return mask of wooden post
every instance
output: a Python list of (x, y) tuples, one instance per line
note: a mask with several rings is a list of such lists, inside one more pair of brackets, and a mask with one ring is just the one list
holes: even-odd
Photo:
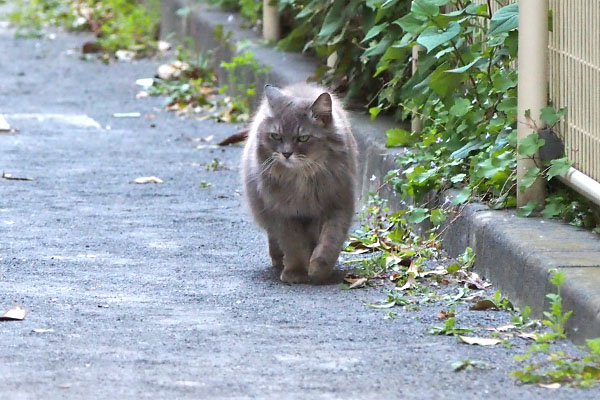
[(279, 16), (276, 3), (276, 0), (263, 0), (263, 38), (269, 41), (276, 41), (280, 39), (280, 32), (281, 32)]
[[(424, 50), (423, 46), (419, 45), (415, 45), (412, 49), (412, 74), (414, 75), (416, 72), (418, 67), (419, 53)], [(413, 110), (411, 121), (411, 132), (420, 132), (422, 127), (422, 123), (421, 119), (415, 111), (417, 110)]]
[[(547, 105), (548, 86), (548, 0), (519, 0), (519, 7), (518, 92), (518, 122), (517, 143), (536, 131), (531, 125), (533, 121), (538, 128), (543, 128), (543, 123), (539, 119), (541, 109)], [(522, 193), (517, 189), (517, 206), (521, 207), (531, 201), (535, 201), (542, 205), (545, 197), (545, 183), (543, 178), (539, 178), (527, 190)], [(537, 153), (534, 158), (517, 155), (517, 183), (519, 184), (529, 168), (541, 165)], [(525, 115), (528, 110), (530, 114), (530, 121)]]

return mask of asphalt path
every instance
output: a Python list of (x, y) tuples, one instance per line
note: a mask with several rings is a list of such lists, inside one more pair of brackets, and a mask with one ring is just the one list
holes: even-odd
[[(334, 283), (320, 286), (282, 284), (270, 266), (264, 235), (251, 221), (243, 204), (238, 176), (241, 147), (217, 148), (211, 144), (237, 131), (239, 126), (181, 117), (163, 110), (161, 98), (136, 99), (136, 78), (152, 77), (161, 59), (106, 64), (80, 60), (77, 48), (89, 37), (55, 32), (52, 39), (15, 39), (5, 24), (0, 29), (0, 112), (19, 133), (0, 135), (0, 169), (16, 177), (28, 177), (35, 181), (0, 180), (0, 312), (19, 304), (29, 312), (23, 321), (0, 322), (0, 399), (492, 399), (599, 398), (598, 390), (551, 389), (517, 385), (508, 373), (519, 366), (512, 356), (523, 352), (528, 344), (525, 339), (515, 339), (513, 348), (468, 346), (454, 337), (432, 336), (426, 330), (441, 323), (436, 316), (445, 304), (422, 305), (418, 310), (393, 309), (397, 318), (384, 318), (390, 310), (373, 310), (364, 305), (385, 299), (385, 287), (345, 291), (337, 286), (351, 266), (340, 264)], [(498, 326), (510, 320), (506, 313), (470, 312), (459, 304), (456, 311), (460, 324), (473, 327)], [(453, 373), (450, 363), (467, 359), (485, 361), (490, 368)], [(135, 184), (135, 178), (155, 175), (163, 180), (163, 184)], [(115, 113), (140, 112), (140, 118), (116, 118)], [(225, 167), (217, 171), (206, 167), (216, 159)], [(575, 351), (572, 345), (564, 343), (565, 351)], [(211, 143), (200, 140), (213, 135)]]

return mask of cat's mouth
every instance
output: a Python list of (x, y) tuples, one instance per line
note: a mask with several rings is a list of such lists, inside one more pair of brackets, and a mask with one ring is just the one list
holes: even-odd
[(279, 154), (278, 156), (278, 160), (280, 164), (288, 168), (297, 168), (302, 166), (302, 164), (295, 155), (292, 155), (286, 158), (283, 154)]

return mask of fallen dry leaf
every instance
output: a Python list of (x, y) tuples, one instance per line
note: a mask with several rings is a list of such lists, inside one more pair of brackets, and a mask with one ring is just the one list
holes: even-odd
[(28, 181), (35, 181), (35, 179), (34, 178), (22, 177), (16, 177), (11, 174), (7, 174), (3, 172), (1, 177), (4, 179), (9, 180)]
[(135, 183), (140, 184), (150, 184), (148, 183), (158, 184), (163, 183), (163, 180), (155, 176), (148, 176), (146, 177), (139, 177), (134, 180)]
[(412, 274), (414, 277), (418, 277), (419, 275), (419, 268), (417, 264), (413, 262), (411, 262), (410, 266), (407, 271), (408, 274)]
[(17, 130), (12, 128), (11, 127), (6, 120), (1, 114), (0, 116), (0, 133), (16, 133)]
[(414, 276), (410, 274), (406, 282), (402, 287), (396, 288), (396, 290), (402, 291), (407, 290), (415, 286), (416, 284), (416, 280)]
[(517, 336), (524, 339), (532, 340), (536, 340), (536, 334), (532, 332), (521, 332), (523, 333), (519, 333)]
[(356, 280), (347, 288), (350, 289), (361, 288), (365, 286), (368, 280), (367, 278), (361, 278)]
[(83, 54), (87, 54), (98, 53), (102, 51), (102, 47), (98, 42), (94, 42), (88, 41), (83, 44), (81, 50)]
[(449, 312), (445, 310), (444, 310), (437, 314), (437, 318), (441, 320), (445, 320), (449, 318), (453, 317), (456, 315), (452, 312)]
[(32, 332), (37, 333), (51, 333), (55, 331), (52, 329), (33, 329)]
[(561, 384), (557, 382), (549, 384), (545, 384), (541, 383), (538, 385), (543, 388), (552, 389), (559, 389), (561, 386)]
[(462, 342), (472, 345), (491, 346), (493, 346), (502, 343), (502, 340), (498, 339), (490, 338), (475, 337), (458, 335), (458, 336)]
[(477, 289), (481, 290), (491, 286), (491, 283), (485, 282), (481, 279), (477, 273), (473, 272), (468, 272), (461, 270), (459, 273), (459, 282), (463, 283), (471, 289)]
[(141, 113), (137, 112), (126, 112), (124, 113), (115, 113), (114, 112), (113, 117), (118, 118), (137, 118), (141, 117)]
[(508, 325), (504, 325), (496, 327), (491, 328), (487, 328), (485, 329), (489, 331), (500, 332), (507, 332), (516, 328), (516, 326), (512, 324), (506, 324)]
[(9, 310), (0, 317), (0, 321), (19, 321), (24, 319), (27, 313), (27, 311), (19, 306), (20, 305), (15, 305), (14, 307)]
[(404, 275), (405, 274), (401, 273), (396, 272), (389, 276), (389, 278), (391, 281), (395, 281), (403, 277)]
[(470, 310), (481, 311), (492, 309), (495, 310), (499, 310), (498, 306), (491, 300), (487, 299), (477, 301), (474, 305), (470, 307)]
[(168, 42), (161, 40), (160, 39), (157, 43), (157, 47), (160, 52), (165, 52), (171, 49), (171, 44)]
[(131, 61), (136, 57), (136, 53), (134, 51), (126, 50), (117, 50), (115, 53), (116, 58), (120, 61), (127, 61), (125, 62)]

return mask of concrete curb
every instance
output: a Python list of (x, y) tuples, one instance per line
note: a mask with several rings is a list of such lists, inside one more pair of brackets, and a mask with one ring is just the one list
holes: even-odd
[[(567, 279), (562, 291), (564, 310), (575, 310), (567, 326), (570, 337), (576, 342), (600, 336), (600, 242), (597, 235), (556, 221), (533, 218), (518, 218), (513, 211), (493, 211), (482, 205), (472, 204), (464, 207), (447, 228), (443, 237), (444, 246), (451, 256), (458, 256), (468, 245), (475, 250), (476, 260), (475, 267), (499, 289), (519, 306), (530, 305), (535, 317), (541, 317), (548, 304), (545, 294), (555, 290), (549, 282), (549, 271), (554, 268), (567, 270)], [(278, 52), (264, 45), (257, 33), (239, 28), (239, 17), (187, 0), (163, 0), (161, 12), (161, 37), (178, 39), (193, 38), (197, 49), (205, 51), (214, 50), (215, 66), (232, 58), (231, 48), (220, 46), (213, 33), (220, 24), (225, 32), (232, 31), (231, 42), (246, 41), (255, 58), (263, 65), (274, 66), (265, 76), (248, 75), (246, 79), (255, 81), (260, 92), (265, 82), (281, 85), (308, 80), (318, 64), (301, 54)], [(381, 117), (372, 122), (365, 114), (350, 112), (353, 128), (361, 153), (360, 175), (363, 201), (368, 192), (377, 188), (388, 171), (397, 167), (393, 161), (400, 150), (385, 149), (385, 130), (398, 125), (392, 121)], [(392, 209), (402, 206), (393, 193), (383, 193), (389, 197)], [(192, 11), (183, 16), (177, 15), (177, 10), (188, 6)]]

